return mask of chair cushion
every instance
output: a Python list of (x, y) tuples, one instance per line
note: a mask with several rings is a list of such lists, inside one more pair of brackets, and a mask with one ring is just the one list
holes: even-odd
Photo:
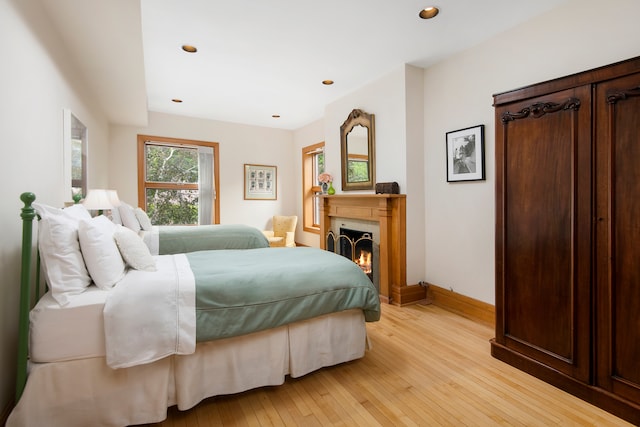
[(268, 239), (270, 247), (284, 247), (285, 245), (285, 238), (283, 237), (269, 237)]

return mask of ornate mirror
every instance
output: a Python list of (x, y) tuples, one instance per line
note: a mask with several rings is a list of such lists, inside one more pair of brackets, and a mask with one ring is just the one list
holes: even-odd
[(341, 127), (341, 152), (342, 174), (342, 191), (359, 190), (370, 190), (374, 188), (375, 182), (375, 144), (374, 115), (365, 113), (364, 111), (355, 108), (349, 115)]

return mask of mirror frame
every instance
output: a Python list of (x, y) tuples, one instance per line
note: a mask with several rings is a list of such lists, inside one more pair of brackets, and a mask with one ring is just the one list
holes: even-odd
[[(359, 109), (354, 108), (340, 128), (341, 140), (341, 149), (342, 191), (363, 190), (373, 190), (375, 185), (375, 118), (374, 114), (369, 114)], [(353, 127), (359, 125), (366, 128), (368, 132), (368, 144), (369, 180), (360, 182), (347, 182), (348, 172), (348, 155), (347, 144), (348, 134), (352, 131)]]

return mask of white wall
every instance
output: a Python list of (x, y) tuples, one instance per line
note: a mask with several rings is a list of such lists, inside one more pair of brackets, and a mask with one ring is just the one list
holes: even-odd
[[(640, 12), (640, 2), (633, 0), (610, 0), (604, 3), (594, 0), (573, 0), (562, 6), (480, 45), (429, 68), (424, 73), (425, 125), (426, 241), (425, 272), (427, 281), (473, 298), (494, 304), (494, 265), (495, 183), (493, 94), (597, 67), (640, 55), (640, 25), (636, 22)], [(445, 136), (446, 132), (479, 124), (485, 124), (486, 161), (487, 181), (472, 183), (446, 183)]]
[(0, 170), (0, 179), (3, 184), (0, 188), (0, 227), (2, 234), (0, 241), (0, 413), (13, 398), (16, 367), (20, 270), (21, 225), (19, 214), (22, 205), (18, 196), (25, 191), (35, 192), (38, 202), (58, 206), (71, 199), (71, 194), (63, 194), (63, 108), (69, 108), (89, 129), (89, 150), (92, 155), (88, 168), (88, 181), (91, 186), (106, 186), (107, 128), (106, 120), (99, 110), (87, 102), (91, 98), (84, 89), (58, 37), (37, 2), (28, 2), (16, 0), (0, 0), (0, 39), (2, 43), (0, 74), (0, 141), (3, 161)]
[(407, 195), (407, 209), (406, 213), (407, 231), (407, 246), (406, 250), (407, 270), (407, 285), (414, 285), (425, 278), (424, 264), (425, 254), (425, 244), (424, 240), (425, 232), (425, 174), (424, 155), (425, 151), (424, 136), (425, 117), (424, 110), (424, 91), (423, 70), (412, 66), (406, 66), (405, 73), (406, 135), (406, 187), (404, 191)]
[[(116, 125), (110, 126), (110, 170), (109, 187), (117, 190), (120, 198), (130, 204), (137, 206), (138, 195), (137, 188), (137, 134), (219, 142), (220, 187), (217, 191), (220, 202), (220, 223), (225, 224), (247, 224), (262, 229), (271, 228), (271, 216), (278, 214), (289, 215), (297, 212), (296, 197), (296, 189), (300, 176), (296, 172), (296, 163), (300, 161), (296, 155), (291, 131), (178, 116), (162, 113), (150, 112), (148, 126), (140, 128)], [(244, 163), (277, 166), (277, 201), (252, 200), (244, 200)]]
[(296, 177), (295, 200), (297, 212), (299, 220), (297, 225), (296, 238), (297, 242), (307, 246), (316, 247), (320, 246), (319, 234), (303, 231), (303, 222), (302, 199), (303, 195), (302, 186), (302, 148), (314, 144), (325, 141), (324, 132), (324, 124), (322, 120), (318, 120), (294, 131), (294, 147), (295, 169), (294, 176)]

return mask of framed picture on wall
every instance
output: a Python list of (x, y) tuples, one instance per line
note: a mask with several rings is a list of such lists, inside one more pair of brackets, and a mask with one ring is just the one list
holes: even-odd
[(484, 125), (471, 127), (446, 133), (447, 178), (447, 182), (472, 181), (485, 180), (484, 147)]
[(244, 164), (244, 200), (277, 200), (277, 167), (264, 165)]

